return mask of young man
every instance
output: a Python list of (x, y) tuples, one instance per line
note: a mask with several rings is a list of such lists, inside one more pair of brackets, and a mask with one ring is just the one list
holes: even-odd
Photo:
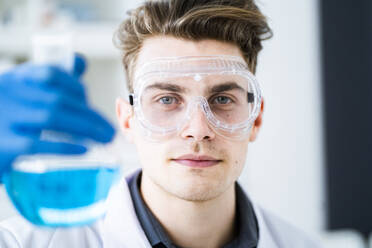
[[(254, 75), (262, 40), (269, 37), (271, 33), (264, 17), (252, 0), (214, 1), (171, 0), (167, 1), (149, 1), (130, 13), (129, 18), (122, 23), (116, 34), (117, 44), (123, 51), (123, 62), (126, 72), (130, 99), (117, 99), (116, 111), (121, 130), (129, 141), (136, 145), (142, 169), (129, 174), (120, 184), (111, 190), (108, 200), (108, 209), (105, 217), (90, 226), (68, 229), (36, 229), (18, 218), (5, 221), (1, 226), (0, 244), (5, 247), (234, 247), (259, 248), (318, 247), (300, 232), (264, 210), (252, 202), (237, 182), (246, 160), (248, 144), (255, 140), (262, 124), (263, 102), (259, 87)], [(108, 142), (108, 128), (101, 137), (93, 137), (90, 133), (85, 135)], [(70, 130), (71, 134), (82, 132), (75, 130)]]

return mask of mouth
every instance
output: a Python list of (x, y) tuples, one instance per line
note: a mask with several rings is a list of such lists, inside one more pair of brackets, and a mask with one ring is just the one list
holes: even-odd
[(184, 166), (192, 167), (197, 168), (202, 168), (214, 166), (221, 162), (222, 160), (212, 157), (204, 155), (196, 155), (188, 154), (172, 160)]

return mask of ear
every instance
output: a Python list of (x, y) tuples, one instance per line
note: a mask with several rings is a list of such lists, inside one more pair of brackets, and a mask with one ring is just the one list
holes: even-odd
[(128, 101), (125, 100), (121, 98), (117, 98), (116, 101), (116, 113), (117, 119), (119, 123), (120, 128), (122, 131), (127, 140), (131, 143), (133, 143), (134, 130), (133, 125), (133, 116), (134, 118), (133, 108)]
[(260, 112), (254, 123), (253, 127), (252, 128), (249, 140), (251, 142), (255, 141), (257, 137), (259, 131), (262, 125), (262, 121), (264, 108), (264, 99), (262, 99), (261, 107)]

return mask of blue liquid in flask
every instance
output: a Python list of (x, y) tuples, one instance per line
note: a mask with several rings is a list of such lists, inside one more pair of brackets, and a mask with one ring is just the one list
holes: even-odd
[[(31, 162), (45, 161), (41, 164), (27, 164), (30, 166), (15, 166), (3, 176), (3, 180), (7, 192), (14, 206), (27, 220), (36, 225), (56, 227), (65, 227), (89, 224), (101, 217), (105, 214), (105, 201), (112, 185), (119, 179), (120, 167), (115, 163), (111, 163), (101, 157), (93, 160), (85, 160), (83, 155), (66, 161), (61, 155), (56, 164), (49, 160), (31, 159)], [(57, 66), (72, 74), (74, 58), (72, 36), (69, 31), (63, 30), (57, 33), (49, 30), (42, 30), (42, 32), (34, 35), (32, 39), (32, 62), (36, 64), (49, 64)], [(41, 140), (83, 144), (91, 149), (93, 145), (85, 144), (85, 140), (77, 139), (70, 135), (49, 130), (43, 130), (41, 134)]]
[(8, 174), (4, 175), (4, 181), (6, 190), (11, 200), (16, 208), (27, 220), (36, 225), (55, 227), (65, 227), (89, 224), (93, 222), (104, 215), (106, 210), (105, 205), (105, 201), (111, 187), (119, 178), (119, 167), (92, 166), (80, 168), (60, 168), (40, 173), (23, 171), (11, 170)]

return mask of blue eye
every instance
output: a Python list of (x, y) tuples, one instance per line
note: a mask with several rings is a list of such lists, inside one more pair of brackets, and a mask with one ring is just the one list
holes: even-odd
[(178, 100), (174, 97), (169, 96), (165, 96), (163, 97), (162, 97), (159, 99), (162, 104), (170, 105), (170, 104), (178, 102), (176, 101)]
[(217, 97), (213, 99), (213, 103), (222, 104), (227, 104), (232, 102), (232, 99), (226, 96), (217, 96)]

